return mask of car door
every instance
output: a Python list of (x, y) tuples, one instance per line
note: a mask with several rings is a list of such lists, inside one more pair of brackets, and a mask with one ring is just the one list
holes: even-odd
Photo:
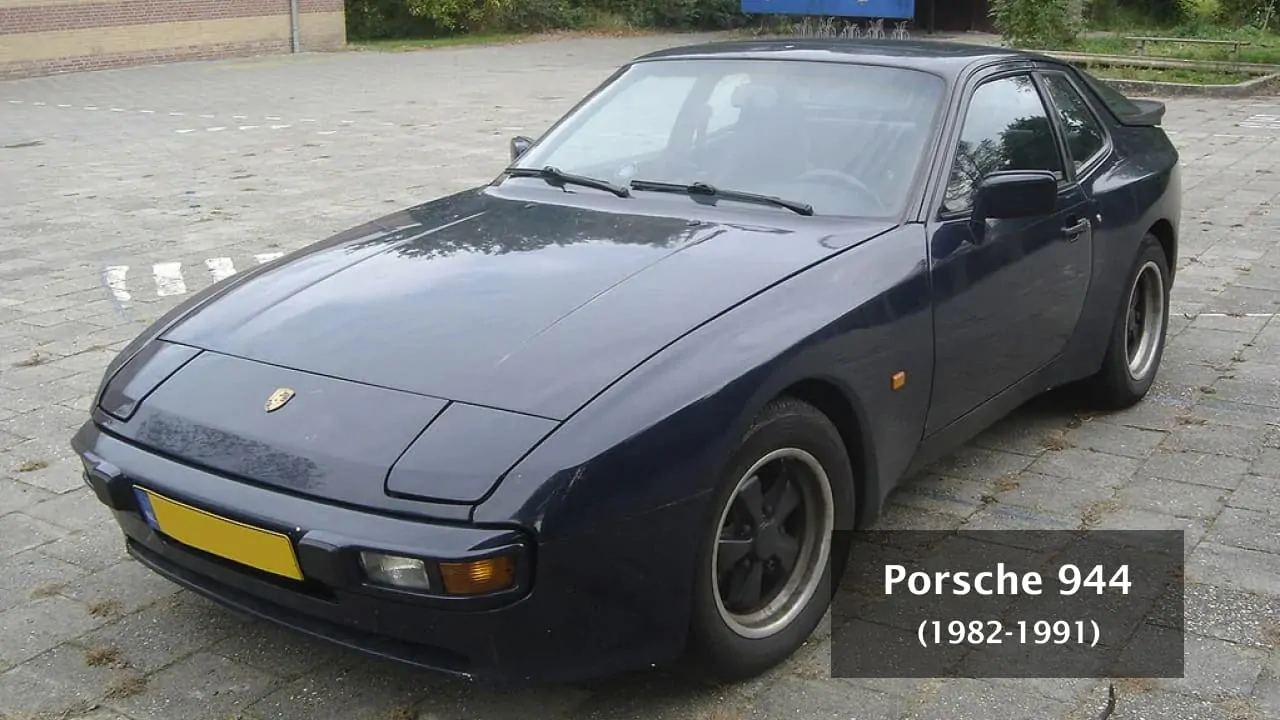
[[(989, 75), (971, 83), (957, 123), (959, 136), (951, 139), (949, 169), (943, 173), (930, 225), (930, 272), (934, 294), (935, 362), (934, 388), (925, 434), (937, 431), (1051, 362), (1065, 348), (1083, 308), (1091, 270), (1091, 227), (1089, 199), (1075, 179), (1074, 167), (1066, 161), (1053, 107), (1047, 100), (1042, 83), (1030, 68)], [(994, 171), (1037, 170), (1053, 172), (1059, 181), (1056, 212), (1042, 217), (985, 221), (980, 228), (972, 223), (973, 195), (982, 178)]]

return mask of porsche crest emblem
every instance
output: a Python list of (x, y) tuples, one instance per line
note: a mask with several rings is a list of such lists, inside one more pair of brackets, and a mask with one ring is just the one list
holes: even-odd
[(276, 411), (288, 403), (295, 396), (295, 391), (289, 388), (279, 388), (270, 395), (265, 404), (265, 412), (270, 413)]

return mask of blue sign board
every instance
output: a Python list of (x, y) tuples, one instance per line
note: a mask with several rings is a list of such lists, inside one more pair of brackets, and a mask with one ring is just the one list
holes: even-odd
[(741, 0), (741, 10), (745, 13), (808, 16), (862, 18), (913, 19), (915, 14), (915, 0)]

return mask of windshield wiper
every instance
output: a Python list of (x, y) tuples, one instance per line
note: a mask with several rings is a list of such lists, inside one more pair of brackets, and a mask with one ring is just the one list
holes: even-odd
[(630, 197), (630, 190), (626, 187), (615, 184), (605, 180), (575, 174), (565, 173), (554, 167), (549, 166), (542, 168), (529, 168), (517, 167), (507, 168), (503, 174), (512, 177), (537, 177), (543, 179), (553, 186), (563, 188), (567, 183), (611, 192), (619, 197)]
[(708, 184), (699, 182), (691, 184), (670, 183), (644, 180), (634, 180), (630, 182), (630, 187), (635, 190), (677, 193), (723, 198), (728, 200), (767, 205), (784, 208), (799, 214), (809, 216), (813, 215), (814, 211), (811, 205), (767, 195), (731, 190), (719, 189)]

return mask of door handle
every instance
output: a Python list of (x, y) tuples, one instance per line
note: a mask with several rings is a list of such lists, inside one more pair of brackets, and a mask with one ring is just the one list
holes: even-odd
[(1063, 228), (1063, 231), (1071, 242), (1077, 241), (1083, 233), (1090, 229), (1092, 223), (1087, 219), (1082, 219)]

